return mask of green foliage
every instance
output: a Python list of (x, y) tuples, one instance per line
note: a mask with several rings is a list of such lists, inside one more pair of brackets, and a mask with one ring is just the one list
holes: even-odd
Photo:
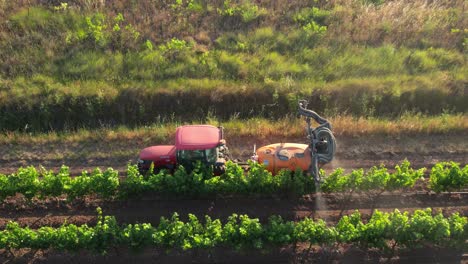
[(28, 33), (32, 35), (36, 32), (40, 31), (45, 33), (47, 37), (48, 36), (53, 36), (62, 32), (68, 27), (71, 23), (76, 21), (74, 14), (63, 14), (55, 13), (49, 10), (43, 8), (37, 7), (32, 7), (27, 9), (24, 9), (10, 16), (10, 21), (12, 29), (17, 33)]
[(262, 239), (263, 231), (262, 226), (259, 221), (259, 219), (252, 219), (245, 215), (240, 215), (234, 214), (230, 216), (222, 231), (222, 236), (226, 244), (238, 249), (243, 248), (252, 248), (259, 249), (263, 247), (263, 243)]
[(451, 70), (463, 66), (465, 62), (464, 63), (465, 58), (460, 54), (456, 52), (439, 48), (430, 48), (426, 51), (428, 55), (428, 56), (436, 61), (437, 65), (437, 68), (441, 70)]
[(105, 24), (105, 17), (102, 13), (97, 13), (92, 16), (88, 17), (87, 16), (85, 20), (86, 22), (86, 26), (84, 34), (78, 34), (77, 39), (78, 40), (82, 40), (88, 38), (92, 39), (95, 43), (101, 46), (107, 45), (106, 44), (106, 38), (104, 34), (104, 30), (108, 27)]
[(401, 165), (395, 165), (395, 172), (390, 174), (388, 181), (386, 185), (386, 189), (390, 191), (407, 189), (413, 187), (417, 181), (422, 179), (424, 175), (426, 169), (422, 168), (418, 170), (415, 170), (410, 167), (410, 162), (405, 159)]
[(325, 178), (323, 183), (321, 186), (321, 190), (328, 193), (331, 192), (349, 192), (349, 191), (353, 192), (359, 189), (362, 183), (364, 173), (363, 169), (358, 170), (354, 170), (351, 174), (343, 174), (343, 169), (339, 168)]
[(45, 197), (58, 197), (64, 193), (65, 186), (69, 185), (71, 180), (69, 170), (69, 168), (63, 165), (60, 169), (59, 173), (56, 174), (51, 171), (45, 171), (45, 168), (42, 173), (43, 178), (40, 182), (41, 195)]
[(173, 4), (170, 5), (170, 6), (173, 11), (177, 11), (179, 12), (187, 10), (193, 12), (203, 12), (204, 10), (204, 8), (202, 2), (199, 0), (189, 0), (185, 1), (181, 0), (175, 0)]
[(387, 170), (382, 164), (380, 168), (374, 167), (371, 168), (366, 174), (363, 178), (363, 179), (359, 187), (359, 189), (365, 192), (372, 191), (383, 191), (385, 190), (390, 177), (390, 175)]
[(367, 248), (371, 248), (386, 249), (388, 246), (388, 240), (392, 239), (392, 235), (389, 231), (389, 227), (391, 224), (390, 215), (379, 211), (375, 211), (367, 224), (360, 225), (360, 233), (361, 233), (359, 241), (362, 247)]
[(173, 55), (174, 53), (181, 52), (185, 51), (191, 48), (191, 47), (190, 43), (185, 42), (187, 41), (176, 39), (178, 38), (174, 38), (172, 39), (166, 43), (159, 46), (158, 48), (161, 52), (169, 54), (169, 56)]
[(363, 225), (360, 212), (356, 210), (352, 215), (348, 216), (344, 216), (337, 222), (336, 229), (338, 233), (337, 240), (342, 243), (355, 243), (360, 241), (360, 234), (359, 230), (363, 229)]
[(99, 48), (104, 49), (109, 48), (120, 51), (127, 51), (130, 49), (134, 49), (139, 43), (140, 34), (132, 24), (126, 23), (125, 19), (122, 13), (118, 13), (115, 17), (110, 17), (105, 14), (99, 12), (84, 17), (76, 26), (69, 28), (65, 40), (67, 44), (73, 47), (81, 45), (85, 47)]
[(204, 11), (204, 7), (201, 1), (197, 0), (188, 0), (187, 5), (187, 9), (194, 12), (200, 12)]
[(162, 218), (156, 227), (146, 223), (138, 224), (118, 225), (115, 217), (103, 216), (99, 207), (97, 225), (91, 228), (86, 225), (78, 226), (65, 223), (58, 228), (44, 227), (34, 230), (27, 227), (23, 228), (16, 222), (7, 223), (5, 230), (0, 231), (0, 249), (20, 249), (24, 248), (39, 249), (47, 249), (51, 248), (61, 251), (77, 252), (83, 250), (104, 254), (111, 248), (122, 246), (137, 251), (150, 247), (155, 247), (169, 249), (180, 248), (184, 250), (227, 246), (237, 249), (261, 249), (270, 246), (281, 246), (299, 242), (307, 242), (311, 245), (327, 246), (338, 243), (351, 244), (364, 249), (372, 248), (386, 250), (391, 242), (403, 249), (424, 246), (435, 246), (445, 248), (464, 248), (468, 232), (467, 217), (463, 217), (456, 213), (446, 218), (440, 213), (433, 216), (431, 210), (416, 210), (411, 217), (407, 212), (401, 213), (397, 210), (391, 213), (375, 212), (367, 223), (363, 223), (359, 212), (341, 218), (335, 226), (327, 226), (323, 220), (314, 220), (307, 218), (297, 222), (285, 221), (279, 216), (271, 216), (266, 224), (261, 224), (258, 219), (236, 214), (231, 215), (224, 225), (219, 219), (213, 220), (207, 215), (202, 223), (195, 215), (189, 214), (186, 222), (181, 221), (175, 212), (170, 219)]
[(408, 50), (404, 48), (397, 49), (391, 45), (384, 45), (379, 47), (353, 48), (345, 49), (329, 55), (328, 62), (323, 70), (323, 75), (326, 80), (330, 80), (343, 79), (362, 76), (380, 76), (384, 73), (391, 75), (400, 72), (406, 72), (406, 68), (415, 69), (416, 65), (406, 66), (409, 62), (405, 60), (409, 54)]
[(295, 234), (295, 226), (294, 222), (290, 221), (284, 221), (281, 216), (270, 216), (268, 223), (265, 228), (265, 235), (267, 242), (272, 244), (283, 245), (288, 243), (294, 240), (294, 238), (299, 240), (297, 233), (303, 234), (303, 230), (299, 229)]
[(316, 7), (310, 8), (304, 8), (298, 13), (293, 16), (293, 20), (301, 26), (303, 30), (304, 30), (310, 34), (324, 34), (327, 30), (327, 26), (325, 25), (327, 17), (330, 17), (331, 12), (326, 10), (322, 10)]
[[(71, 177), (67, 166), (62, 166), (58, 174), (42, 169), (39, 173), (34, 167), (20, 168), (17, 173), (9, 175), (0, 175), (0, 202), (11, 196), (22, 193), (28, 200), (37, 197), (41, 199), (66, 195), (69, 200), (80, 199), (92, 194), (107, 199), (117, 197), (123, 199), (141, 196), (146, 193), (154, 193), (187, 197), (195, 197), (220, 194), (270, 195), (275, 194), (298, 196), (316, 191), (314, 179), (300, 170), (293, 172), (286, 170), (281, 171), (274, 176), (259, 163), (249, 162), (249, 171), (245, 173), (242, 167), (231, 161), (227, 161), (224, 175), (217, 176), (213, 175), (212, 168), (204, 166), (200, 163), (196, 163), (189, 174), (182, 165), (173, 174), (169, 174), (165, 169), (155, 174), (151, 169), (146, 176), (140, 174), (136, 165), (128, 165), (125, 180), (119, 181), (118, 172), (110, 168), (103, 172), (99, 169), (95, 169), (91, 174), (85, 171), (79, 176)], [(425, 169), (413, 170), (406, 159), (402, 164), (395, 167), (395, 172), (389, 173), (385, 167), (374, 167), (365, 173), (363, 169), (355, 170), (348, 174), (344, 174), (342, 169), (338, 169), (325, 177), (320, 190), (326, 193), (344, 194), (345, 200), (349, 199), (351, 194), (358, 192), (365, 193), (375, 198), (385, 191), (403, 191), (412, 188), (418, 180), (422, 179)], [(442, 162), (435, 165), (432, 169), (428, 188), (436, 192), (458, 190), (465, 188), (468, 184), (468, 165), (461, 169), (458, 164)]]
[(8, 196), (15, 195), (9, 190), (8, 183), (8, 176), (1, 174), (0, 175), (0, 200), (5, 200)]
[[(133, 37), (125, 35), (125, 23), (119, 21), (121, 30), (109, 32), (108, 43), (105, 47), (95, 47), (95, 41), (89, 39), (67, 45), (63, 40), (56, 40), (56, 46), (47, 46), (37, 40), (8, 39), (3, 49), (0, 42), (0, 56), (5, 62), (0, 71), (0, 76), (5, 76), (0, 82), (0, 130), (24, 130), (27, 124), (28, 131), (73, 130), (80, 128), (96, 128), (105, 125), (116, 125), (139, 126), (167, 120), (174, 116), (181, 120), (203, 119), (211, 112), (222, 121), (239, 113), (241, 118), (265, 116), (264, 105), (277, 104), (269, 109), (269, 116), (276, 118), (296, 111), (285, 98), (307, 98), (315, 105), (318, 112), (334, 114), (347, 114), (356, 116), (395, 117), (406, 111), (428, 114), (439, 114), (445, 109), (455, 113), (467, 112), (468, 101), (464, 88), (463, 54), (459, 52), (436, 49), (420, 53), (433, 62), (430, 70), (415, 60), (418, 55), (411, 55), (412, 50), (391, 45), (377, 47), (363, 46), (330, 47), (321, 44), (321, 40), (310, 36), (300, 28), (284, 33), (272, 27), (261, 27), (244, 34), (239, 32), (220, 35), (213, 48), (200, 50), (200, 46), (197, 42), (176, 38), (154, 41), (138, 41), (138, 46), (132, 41)], [(8, 48), (22, 45), (34, 47), (20, 52)], [(155, 105), (159, 105), (158, 115), (150, 114)], [(184, 102), (184, 106), (173, 107), (172, 101)], [(68, 31), (78, 32), (78, 23)], [(232, 107), (223, 106), (227, 99)], [(205, 85), (208, 81), (217, 85)], [(242, 106), (236, 106), (242, 100)]]
[(375, 192), (378, 194), (384, 191), (402, 191), (413, 187), (417, 181), (422, 179), (424, 174), (425, 168), (417, 170), (411, 169), (409, 160), (404, 160), (401, 165), (395, 165), (395, 172), (389, 173), (384, 166), (379, 167), (373, 167), (364, 175), (363, 170), (356, 170), (349, 174), (343, 174), (343, 169), (337, 169), (325, 178), (324, 182), (321, 186), (321, 190), (328, 193), (333, 192), (352, 192), (357, 191), (366, 193)]
[(429, 188), (434, 191), (438, 193), (444, 191), (448, 191), (459, 190), (468, 187), (468, 164), (464, 168), (460, 168), (459, 164), (454, 162), (442, 162), (436, 164), (432, 169), (430, 175), (429, 184)]
[(223, 50), (232, 51), (230, 52), (242, 51), (246, 49), (247, 47), (247, 43), (246, 45), (244, 37), (245, 36), (232, 33), (227, 33), (218, 37), (215, 42), (216, 47)]
[(414, 74), (430, 72), (435, 70), (437, 66), (437, 61), (433, 58), (429, 56), (427, 52), (418, 50), (417, 51), (413, 51), (407, 58), (405, 62), (408, 68), (408, 70), (410, 74)]
[(448, 243), (455, 247), (462, 245), (468, 236), (468, 230), (467, 228), (468, 224), (468, 220), (467, 218), (462, 216), (457, 212), (457, 213), (452, 214), (448, 219), (450, 227), (450, 235), (452, 239), (448, 241), (445, 242), (449, 242)]
[(297, 13), (293, 16), (293, 20), (297, 23), (298, 23), (302, 26), (305, 26), (310, 23), (313, 22), (317, 23), (321, 25), (325, 25), (326, 23), (326, 19), (330, 16), (331, 12), (327, 10), (320, 9), (316, 7), (312, 7), (310, 8), (304, 8)]
[(425, 210), (417, 210), (409, 221), (409, 226), (407, 231), (409, 234), (409, 238), (407, 243), (409, 247), (416, 247), (421, 244), (421, 241), (426, 241), (433, 244), (437, 245), (441, 244), (442, 246), (444, 242), (450, 235), (450, 226), (447, 219), (445, 219), (441, 213), (440, 213), (433, 217), (432, 214), (432, 210), (429, 208)]
[(450, 70), (455, 69), (461, 67), (464, 63), (464, 59), (462, 55), (452, 51), (436, 48), (430, 48), (425, 50), (413, 50), (406, 58), (404, 62), (408, 72), (411, 74), (417, 74), (424, 73), (441, 70)]
[(244, 77), (243, 73), (245, 68), (245, 63), (242, 58), (241, 56), (237, 56), (224, 51), (220, 51), (215, 54), (215, 59), (217, 66), (217, 68), (221, 70), (224, 75), (223, 77), (227, 79), (238, 79)]
[(68, 9), (68, 3), (62, 3), (64, 2), (60, 3), (60, 5), (54, 6), (53, 10), (54, 9), (56, 11), (64, 11)]
[(114, 196), (119, 187), (119, 179), (118, 172), (110, 168), (103, 172), (99, 169), (95, 169), (91, 175), (91, 180), (90, 182), (92, 187), (91, 190), (94, 193), (104, 198), (110, 198)]
[[(130, 165), (130, 163), (127, 167), (127, 175), (125, 181), (121, 182), (119, 190), (119, 196), (122, 198), (137, 197), (142, 195), (150, 189), (150, 185), (153, 181), (151, 177), (154, 175), (151, 175), (149, 181), (145, 180), (143, 175), (140, 174), (136, 165)], [(157, 181), (156, 186), (159, 185)]]
[(70, 185), (65, 187), (65, 191), (69, 200), (73, 200), (81, 198), (91, 193), (91, 189), (93, 188), (91, 182), (91, 176), (85, 171), (83, 171), (81, 175), (76, 177), (72, 178), (70, 182)]
[(331, 245), (337, 241), (338, 233), (336, 228), (331, 227), (327, 227), (325, 222), (321, 219), (315, 221), (310, 218), (306, 218), (301, 221), (294, 224), (294, 228), (293, 235), (295, 242), (307, 242), (311, 244), (315, 244), (323, 246), (326, 245)]
[(239, 4), (234, 3), (229, 0), (224, 0), (222, 7), (217, 9), (218, 13), (222, 16), (227, 16), (231, 17), (235, 16), (239, 16), (244, 23), (248, 23), (253, 21), (262, 16), (266, 15), (266, 10), (257, 6), (249, 0), (244, 0)]
[(2, 185), (0, 188), (2, 194), (0, 195), (3, 199), (9, 196), (14, 196), (18, 193), (22, 194), (29, 200), (36, 196), (40, 186), (39, 175), (37, 171), (34, 167), (29, 167), (27, 168), (21, 168), (15, 173), (8, 176), (0, 175), (0, 182)]
[(118, 73), (123, 71), (124, 56), (118, 53), (110, 54), (105, 54), (94, 51), (84, 51), (82, 52), (77, 52), (68, 56), (61, 60), (60, 64), (61, 67), (56, 67), (56, 72), (62, 79), (67, 80), (93, 79), (100, 80), (115, 81), (119, 79)]

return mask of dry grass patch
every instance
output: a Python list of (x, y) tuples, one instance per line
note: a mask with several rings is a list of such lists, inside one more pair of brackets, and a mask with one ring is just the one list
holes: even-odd
[[(446, 114), (433, 117), (426, 116), (419, 114), (406, 114), (397, 119), (365, 118), (361, 117), (339, 116), (329, 118), (335, 134), (339, 136), (386, 135), (391, 136), (425, 134), (458, 134), (468, 132), (468, 115), (450, 115)], [(108, 128), (93, 130), (82, 129), (74, 132), (54, 132), (33, 134), (29, 133), (7, 132), (0, 135), (0, 144), (4, 145), (55, 144), (78, 144), (82, 142), (106, 142), (118, 144), (122, 142), (134, 141), (139, 144), (165, 144), (172, 143), (176, 128), (182, 123), (168, 123), (136, 128), (119, 127), (114, 129)], [(276, 120), (257, 118), (244, 120), (236, 119), (225, 122), (219, 122), (215, 120), (209, 120), (205, 123), (217, 126), (222, 125), (226, 133), (226, 138), (252, 138), (265, 139), (272, 137), (286, 138), (291, 137), (301, 137), (305, 135), (305, 124), (304, 119), (293, 116)]]
[[(354, 41), (360, 43), (375, 45), (383, 43), (392, 43), (398, 45), (403, 45), (417, 47), (428, 47), (432, 46), (452, 48), (463, 43), (463, 32), (457, 33), (452, 31), (452, 29), (463, 29), (466, 25), (465, 13), (462, 11), (467, 9), (467, 2), (463, 0), (445, 0), (439, 1), (417, 0), (408, 1), (404, 0), (386, 1), (380, 5), (369, 4), (365, 5), (360, 4), (359, 1), (345, 0), (335, 2), (334, 13), (334, 20), (344, 22), (342, 23), (331, 23), (330, 28), (331, 36), (341, 33), (349, 34), (348, 37)], [(356, 30), (350, 30), (351, 25)]]

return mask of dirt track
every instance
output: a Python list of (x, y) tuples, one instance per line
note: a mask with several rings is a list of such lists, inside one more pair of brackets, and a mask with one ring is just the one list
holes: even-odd
[[(391, 167), (399, 163), (406, 158), (410, 161), (414, 167), (429, 167), (437, 162), (452, 160), (464, 164), (468, 164), (468, 134), (456, 134), (452, 135), (403, 135), (392, 137), (379, 135), (362, 137), (337, 137), (337, 153), (334, 161), (324, 168), (329, 170), (339, 167), (347, 169), (358, 168), (367, 168), (382, 164)], [(22, 166), (43, 166), (49, 169), (57, 170), (63, 164), (69, 166), (73, 174), (80, 174), (82, 170), (91, 170), (97, 167), (105, 168), (110, 167), (124, 172), (128, 163), (135, 163), (140, 150), (149, 145), (139, 140), (133, 140), (126, 141), (114, 141), (110, 142), (94, 141), (77, 142), (73, 144), (53, 143), (14, 145), (0, 145), (0, 173), (12, 173)], [(244, 138), (235, 138), (230, 138), (228, 142), (233, 158), (242, 160), (246, 160), (252, 155), (253, 145), (260, 146), (277, 142), (306, 142), (305, 138), (270, 138), (266, 139)]]
[(314, 247), (309, 253), (304, 249), (307, 245), (300, 245), (296, 249), (290, 247), (271, 249), (262, 252), (256, 251), (245, 251), (239, 252), (231, 249), (219, 248), (212, 250), (204, 250), (190, 251), (174, 250), (170, 252), (157, 249), (147, 249), (137, 253), (125, 249), (117, 248), (111, 250), (104, 256), (87, 252), (67, 253), (51, 251), (36, 251), (24, 250), (20, 252), (15, 252), (16, 258), (11, 262), (11, 258), (5, 257), (7, 253), (0, 251), (0, 262), (5, 263), (127, 263), (169, 263), (173, 264), (184, 263), (305, 263), (374, 263), (406, 263), (410, 264), (441, 263), (459, 263), (464, 264), (468, 263), (468, 255), (456, 250), (444, 250), (425, 247), (403, 252), (394, 257), (374, 251), (363, 251), (356, 248), (346, 247), (330, 250), (325, 253)]
[(146, 196), (140, 199), (121, 201), (105, 201), (89, 198), (84, 201), (69, 203), (62, 201), (49, 200), (42, 202), (38, 201), (28, 206), (20, 197), (12, 199), (0, 206), (0, 230), (9, 221), (18, 221), (21, 225), (35, 228), (46, 225), (59, 226), (65, 221), (76, 224), (93, 223), (96, 219), (96, 208), (101, 207), (106, 215), (114, 215), (120, 223), (128, 223), (143, 222), (157, 225), (161, 216), (170, 217), (173, 212), (178, 212), (184, 220), (189, 213), (194, 214), (201, 218), (205, 215), (209, 215), (215, 218), (225, 219), (233, 213), (244, 214), (266, 221), (270, 215), (279, 215), (288, 220), (299, 220), (305, 217), (321, 218), (331, 223), (336, 222), (342, 209), (344, 214), (351, 213), (357, 208), (365, 215), (370, 215), (372, 208), (384, 211), (392, 211), (396, 209), (407, 211), (412, 211), (417, 209), (431, 207), (436, 211), (440, 209), (445, 215), (456, 211), (468, 216), (468, 193), (451, 194), (445, 193), (441, 194), (409, 193), (400, 194), (385, 193), (376, 202), (364, 195), (354, 195), (349, 203), (343, 208), (338, 196), (330, 194), (315, 195), (311, 194), (300, 198), (272, 197), (263, 196), (251, 197), (240, 196), (220, 197), (208, 197), (196, 199), (183, 199)]

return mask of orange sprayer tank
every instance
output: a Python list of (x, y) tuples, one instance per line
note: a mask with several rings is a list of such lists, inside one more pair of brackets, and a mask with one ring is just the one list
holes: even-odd
[(288, 169), (294, 171), (298, 168), (304, 171), (308, 170), (311, 163), (311, 156), (309, 146), (305, 144), (287, 143), (276, 143), (259, 148), (256, 152), (258, 158), (258, 162), (266, 167), (266, 169), (274, 174), (278, 172), (282, 169)]

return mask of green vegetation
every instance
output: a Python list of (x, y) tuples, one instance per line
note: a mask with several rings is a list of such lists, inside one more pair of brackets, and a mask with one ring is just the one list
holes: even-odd
[(445, 163), (439, 163), (435, 165), (432, 169), (430, 177), (430, 188), (437, 192), (445, 191), (458, 190), (468, 185), (468, 176), (467, 178), (468, 168), (466, 167), (461, 169), (457, 163), (451, 162), (447, 162)]
[(93, 227), (85, 225), (79, 226), (64, 223), (61, 227), (55, 228), (45, 226), (35, 230), (25, 227), (20, 227), (18, 223), (12, 222), (8, 223), (5, 230), (0, 231), (0, 249), (55, 249), (61, 251), (77, 252), (81, 250), (87, 250), (104, 254), (114, 247), (124, 247), (135, 250), (154, 247), (172, 250), (179, 248), (184, 250), (197, 249), (208, 249), (216, 247), (227, 247), (237, 249), (266, 249), (276, 246), (300, 243), (307, 243), (325, 248), (335, 245), (351, 244), (363, 249), (377, 249), (389, 252), (397, 249), (410, 249), (425, 246), (433, 246), (439, 248), (447, 248), (466, 249), (468, 234), (468, 218), (455, 213), (445, 218), (440, 212), (434, 215), (431, 209), (417, 210), (411, 215), (407, 212), (395, 211), (391, 213), (376, 211), (367, 222), (364, 222), (359, 212), (341, 218), (335, 226), (328, 226), (324, 221), (307, 218), (297, 222), (285, 221), (279, 216), (272, 216), (267, 223), (263, 224), (257, 219), (242, 215), (232, 214), (225, 223), (207, 216), (201, 221), (194, 215), (189, 214), (186, 222), (181, 221), (175, 212), (170, 219), (162, 218), (157, 226), (146, 223), (119, 225), (115, 217), (101, 215), (102, 211), (98, 209), (98, 223)]
[(157, 122), (202, 120), (209, 116), (220, 119), (257, 117), (278, 118), (295, 113), (297, 98), (308, 98), (313, 108), (324, 115), (345, 114), (370, 117), (396, 117), (408, 112), (435, 115), (444, 112), (466, 114), (468, 105), (466, 93), (467, 73), (467, 28), (463, 19), (464, 1), (439, 1), (428, 4), (424, 1), (345, 0), (337, 1), (251, 1), (173, 0), (156, 2), (147, 0), (130, 2), (119, 0), (109, 3), (97, 1), (66, 1), (54, 5), (32, 0), (27, 4), (15, 1), (2, 1), (0, 12), (0, 57), (3, 63), (0, 69), (0, 131), (35, 131), (68, 130), (120, 125), (135, 126)]
[[(127, 176), (119, 181), (118, 172), (110, 168), (103, 172), (97, 169), (91, 173), (83, 172), (81, 176), (71, 177), (67, 166), (63, 166), (57, 174), (43, 169), (39, 172), (33, 167), (20, 168), (17, 173), (9, 175), (0, 175), (0, 202), (17, 194), (21, 194), (30, 201), (34, 196), (40, 199), (52, 198), (66, 195), (68, 200), (81, 199), (92, 194), (105, 199), (114, 198), (126, 199), (140, 196), (149, 193), (181, 197), (196, 197), (227, 194), (256, 195), (258, 194), (269, 195), (273, 194), (298, 196), (316, 191), (314, 180), (300, 171), (292, 172), (285, 170), (274, 176), (261, 165), (256, 163), (250, 163), (250, 168), (247, 174), (238, 164), (228, 162), (225, 174), (217, 177), (208, 169), (198, 167), (188, 174), (182, 166), (172, 175), (164, 171), (154, 174), (151, 169), (148, 175), (141, 175), (135, 165), (128, 165)], [(328, 193), (345, 194), (345, 201), (349, 201), (352, 193), (359, 193), (368, 194), (374, 201), (385, 191), (395, 192), (409, 190), (419, 181), (424, 182), (423, 173), (425, 169), (413, 170), (407, 160), (400, 165), (396, 165), (395, 172), (389, 173), (385, 167), (371, 168), (366, 174), (362, 169), (353, 171), (349, 174), (344, 174), (342, 169), (337, 169), (325, 178), (320, 190)], [(468, 187), (468, 165), (461, 169), (457, 163), (437, 163), (432, 170), (427, 188), (438, 193), (447, 190), (462, 190)]]
[[(338, 169), (326, 177), (323, 184), (321, 186), (321, 190), (325, 192), (370, 192), (375, 191), (380, 194), (384, 191), (389, 191), (409, 189), (413, 187), (417, 181), (421, 179), (424, 175), (425, 168), (414, 170), (410, 167), (410, 162), (406, 160), (400, 165), (396, 165), (394, 173), (389, 173), (385, 167), (381, 166), (371, 168), (366, 174), (363, 169), (356, 170), (349, 174), (344, 174), (342, 169)], [(468, 178), (468, 175), (463, 175), (468, 173), (468, 167), (465, 168), (463, 173), (456, 163), (452, 163), (452, 168), (458, 171), (462, 176), (460, 177)], [(464, 187), (464, 185), (462, 185), (457, 187), (460, 189)], [(437, 164), (434, 168), (441, 165), (442, 164)]]
[[(44, 133), (31, 133), (28, 128), (20, 132), (8, 132), (0, 134), (0, 144), (28, 145), (61, 144), (72, 145), (76, 143), (84, 144), (101, 141), (109, 142), (126, 141), (142, 142), (146, 144), (168, 144), (173, 137), (177, 127), (186, 124), (172, 120), (168, 122), (159, 122), (151, 125), (132, 128), (121, 126), (114, 128), (105, 127), (98, 129), (82, 129), (75, 131), (52, 131)], [(345, 116), (338, 116), (327, 118), (332, 124), (334, 134), (338, 136), (356, 137), (370, 135), (398, 136), (411, 135), (464, 134), (468, 129), (468, 116), (444, 114), (437, 116), (426, 116), (419, 114), (407, 113), (396, 119), (380, 118), (369, 118)], [(227, 121), (222, 121), (209, 117), (205, 120), (194, 120), (191, 124), (207, 123), (216, 126), (222, 125), (229, 145), (231, 141), (236, 141), (244, 137), (253, 137), (258, 139), (285, 138), (303, 138), (305, 121), (299, 117), (293, 119), (289, 117), (278, 119), (273, 121), (268, 119), (260, 118), (241, 119), (234, 117)]]

